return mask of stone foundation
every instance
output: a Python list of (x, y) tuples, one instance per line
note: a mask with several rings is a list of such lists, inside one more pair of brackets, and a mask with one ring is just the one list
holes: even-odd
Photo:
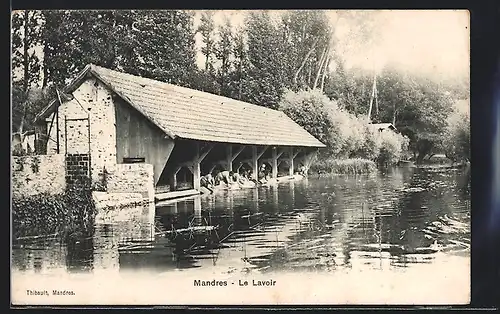
[(100, 210), (101, 209), (106, 209), (118, 207), (125, 207), (135, 205), (139, 205), (145, 203), (144, 197), (139, 193), (130, 193), (124, 192), (113, 193), (93, 191), (92, 195), (96, 205), (96, 209)]
[(138, 193), (147, 200), (153, 202), (155, 193), (153, 167), (151, 164), (137, 163), (135, 164), (118, 164), (112, 169), (109, 170), (106, 176), (106, 191), (109, 193)]

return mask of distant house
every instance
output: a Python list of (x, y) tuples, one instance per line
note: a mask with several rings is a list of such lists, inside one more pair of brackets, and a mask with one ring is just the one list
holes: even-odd
[(380, 132), (384, 131), (385, 130), (390, 130), (395, 132), (399, 132), (398, 131), (395, 126), (391, 123), (373, 123), (369, 124), (372, 128)]

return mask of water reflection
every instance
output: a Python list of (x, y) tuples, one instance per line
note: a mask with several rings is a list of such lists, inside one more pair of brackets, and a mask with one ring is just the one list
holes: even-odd
[(345, 268), (363, 269), (367, 268), (384, 269), (407, 267), (420, 263), (433, 263), (436, 259), (436, 253), (457, 254), (468, 256), (470, 243), (470, 195), (463, 190), (468, 183), (464, 171), (442, 171), (406, 168), (392, 170), (380, 176), (346, 176), (311, 178), (297, 182), (291, 181), (272, 186), (233, 191), (222, 191), (217, 194), (153, 206), (141, 206), (100, 213), (92, 235), (78, 235), (68, 239), (40, 239), (13, 243), (13, 268), (23, 272), (118, 272), (127, 270), (160, 272), (194, 268), (218, 268), (227, 273), (238, 271), (314, 270), (329, 271)]

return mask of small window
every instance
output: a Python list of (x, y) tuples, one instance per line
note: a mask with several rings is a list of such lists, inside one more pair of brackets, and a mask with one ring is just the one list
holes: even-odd
[(123, 163), (127, 164), (134, 163), (144, 163), (145, 161), (145, 157), (124, 157), (123, 159)]

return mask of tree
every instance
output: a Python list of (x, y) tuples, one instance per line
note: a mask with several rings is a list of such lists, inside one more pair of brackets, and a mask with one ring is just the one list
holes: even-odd
[(282, 58), (279, 52), (279, 35), (268, 11), (257, 11), (249, 14), (246, 21), (247, 29), (246, 31), (248, 40), (248, 60), (246, 72), (246, 78), (242, 90), (242, 99), (249, 102), (276, 109), (284, 89)]
[(214, 37), (215, 29), (215, 23), (213, 17), (215, 12), (211, 11), (203, 11), (201, 15), (200, 24), (198, 28), (198, 32), (200, 32), (202, 36), (202, 41), (203, 45), (200, 50), (205, 57), (205, 72), (211, 73), (214, 69), (213, 59), (215, 52), (215, 46), (216, 42)]
[(283, 111), (288, 116), (307, 131), (328, 147), (330, 154), (337, 154), (340, 150), (338, 143), (339, 137), (332, 136), (338, 131), (338, 125), (335, 125), (329, 117), (329, 113), (338, 109), (335, 104), (327, 97), (317, 90), (311, 91), (303, 91), (295, 92), (291, 90), (287, 90), (279, 104), (279, 110)]
[(245, 33), (243, 29), (239, 28), (234, 32), (234, 41), (232, 53), (234, 58), (233, 65), (234, 65), (232, 70), (229, 74), (230, 78), (228, 83), (230, 91), (230, 97), (240, 100), (242, 99), (242, 92), (244, 84), (244, 80), (246, 79), (246, 71), (249, 67), (248, 60), (248, 51), (245, 40)]
[(229, 80), (229, 76), (231, 69), (231, 60), (233, 49), (233, 39), (232, 26), (230, 20), (226, 17), (223, 24), (218, 28), (218, 39), (215, 44), (215, 56), (220, 62), (220, 67), (218, 70), (217, 76), (220, 86), (221, 90), (221, 94), (229, 97), (231, 94)]
[(314, 89), (321, 86), (320, 82), (324, 79), (330, 62), (333, 42), (332, 40), (335, 25), (331, 25), (325, 11), (301, 10), (286, 12), (282, 17), (279, 30), (281, 35), (281, 47), (280, 51), (285, 62), (283, 61), (284, 77), (287, 87), (295, 90), (307, 88)]
[(337, 66), (335, 72), (330, 74), (324, 90), (325, 94), (332, 99), (336, 100), (344, 108), (351, 113), (360, 116), (367, 116), (368, 114), (371, 88), (373, 83), (373, 76), (366, 72), (356, 69), (345, 70), (343, 63), (337, 60)]
[[(392, 123), (405, 135), (410, 138), (410, 146), (415, 156), (416, 161), (420, 163), (425, 158), (441, 150), (442, 135), (446, 125), (446, 120), (451, 109), (452, 99), (447, 87), (430, 79), (411, 73), (406, 73), (388, 65), (377, 76), (377, 109), (372, 112), (372, 122)], [(330, 78), (325, 91), (329, 96), (350, 112), (359, 115), (367, 115), (369, 110), (371, 93), (374, 79), (373, 74), (359, 69), (352, 69), (345, 71), (342, 67), (338, 67), (336, 73)]]
[(443, 144), (445, 153), (448, 158), (455, 162), (466, 161), (470, 161), (470, 114), (468, 110), (462, 111), (455, 109), (448, 119), (448, 124), (445, 131)]
[(193, 17), (190, 12), (182, 11), (159, 11), (155, 10), (129, 11), (97, 11), (44, 11), (46, 26), (43, 33), (44, 45), (44, 73), (46, 84), (50, 81), (59, 86), (64, 85), (88, 63), (92, 63), (109, 68), (123, 70), (129, 73), (146, 77), (174, 83), (185, 86), (190, 86), (193, 74), (196, 70), (195, 59), (193, 21)]
[(142, 76), (187, 87), (193, 87), (192, 79), (195, 74), (197, 69), (195, 59), (193, 13), (185, 11), (170, 10), (168, 11), (148, 11), (140, 11), (140, 19), (135, 23), (134, 32), (134, 36), (137, 44), (136, 51), (138, 61), (137, 66), (136, 74)]
[(433, 155), (441, 150), (442, 136), (446, 126), (446, 120), (451, 110), (452, 100), (446, 90), (439, 84), (427, 78), (418, 76), (413, 74), (403, 74), (394, 70), (387, 70), (379, 81), (379, 92), (380, 114), (381, 119), (385, 122), (395, 122), (395, 125), (402, 133), (410, 138), (410, 147), (414, 153), (417, 163), (421, 163), (425, 157)]
[(35, 11), (23, 10), (12, 13), (12, 27), (11, 31), (12, 39), (12, 103), (13, 131), (18, 131), (23, 141), (23, 132), (27, 129), (31, 129), (31, 122), (29, 118), (32, 108), (36, 102), (32, 89), (34, 86), (35, 88), (39, 85), (40, 75), (40, 60), (37, 52), (41, 41), (41, 31), (43, 24), (42, 17), (40, 11)]
[(88, 15), (93, 13), (78, 11), (48, 10), (43, 12), (45, 22), (45, 26), (42, 34), (44, 47), (43, 74), (44, 72), (43, 86), (46, 87), (51, 82), (55, 85), (61, 87), (65, 85), (74, 75), (83, 69), (93, 52), (89, 48), (88, 19)]

